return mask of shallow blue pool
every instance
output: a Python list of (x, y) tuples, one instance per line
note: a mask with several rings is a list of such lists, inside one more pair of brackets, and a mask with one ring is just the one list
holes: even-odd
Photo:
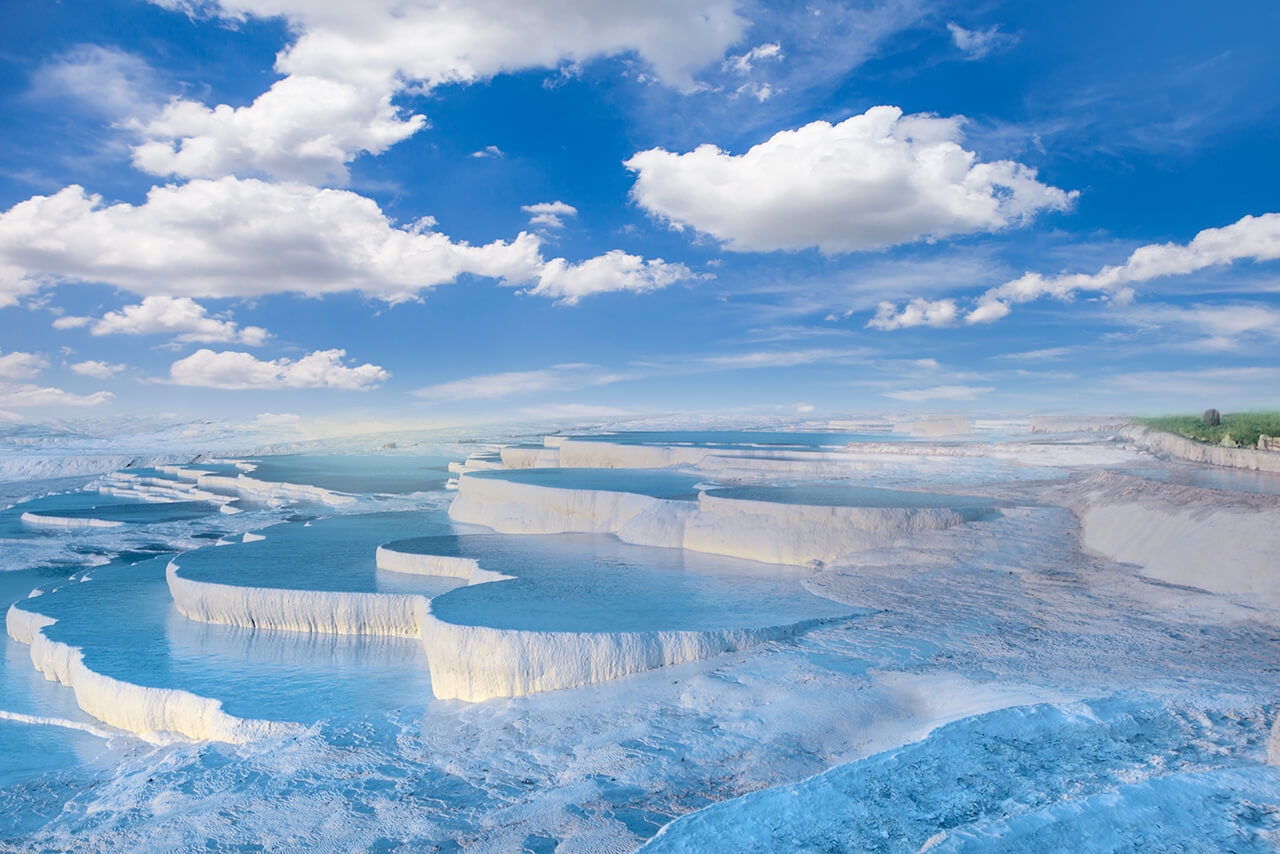
[(728, 431), (668, 431), (626, 432), (566, 437), (574, 441), (593, 441), (635, 445), (685, 445), (706, 447), (715, 449), (753, 447), (786, 447), (810, 449), (825, 447), (842, 447), (855, 442), (912, 441), (911, 437), (889, 431), (856, 433), (849, 432)]
[(811, 571), (711, 555), (625, 544), (608, 535), (577, 534), (526, 536), (470, 534), (419, 539), (391, 544), (400, 551), (475, 558), (481, 567), (517, 577), (512, 580), (462, 587), (433, 599), (432, 612), (446, 622), (506, 629), (583, 632), (748, 628), (786, 624), (808, 619), (848, 615), (856, 609), (807, 593), (801, 582)]
[(282, 523), (262, 530), (263, 540), (188, 551), (176, 558), (184, 577), (196, 580), (244, 586), (349, 592), (410, 592), (430, 595), (456, 585), (457, 581), (445, 581), (428, 577), (379, 572), (376, 568), (376, 547), (386, 542), (398, 538), (452, 533), (453, 528), (444, 510), (433, 511), (410, 511), (357, 514)]
[(916, 508), (966, 509), (971, 510), (994, 509), (994, 503), (990, 499), (974, 496), (921, 492), (841, 485), (807, 485), (784, 487), (741, 486), (707, 489), (707, 496), (728, 499), (796, 505), (832, 507)]
[(225, 712), (241, 717), (309, 723), (338, 714), (360, 714), (424, 703), (430, 697), (428, 672), (421, 644), (411, 639), (338, 636), (237, 628), (189, 621), (178, 613), (169, 596), (164, 570), (171, 556), (162, 556), (130, 564), (120, 561), (91, 570), (89, 582), (73, 583), (34, 599), (23, 600), (19, 606), (58, 619), (58, 623), (43, 630), (51, 639), (82, 648), (86, 665), (97, 672), (139, 685), (180, 689), (222, 701)]
[(448, 462), (463, 459), (461, 454), (450, 456), (414, 454), (400, 451), (388, 451), (380, 453), (336, 455), (288, 455), (254, 458), (255, 469), (248, 476), (259, 480), (311, 485), (334, 491), (357, 494), (405, 494), (443, 489), (448, 477)]
[(698, 485), (707, 482), (707, 477), (660, 469), (544, 468), (529, 469), (480, 471), (468, 473), (466, 478), (491, 479), (552, 488), (607, 491), (639, 494), (667, 500), (696, 500), (699, 492)]

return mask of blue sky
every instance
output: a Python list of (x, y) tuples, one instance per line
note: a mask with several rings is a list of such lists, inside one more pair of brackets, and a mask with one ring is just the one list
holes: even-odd
[(426, 0), (68, 0), (6, 4), (0, 59), (0, 412), (7, 421), (175, 412), (201, 417), (301, 416), (430, 423), (497, 417), (585, 418), (675, 411), (783, 415), (934, 411), (979, 413), (1196, 411), (1280, 406), (1280, 54), (1280, 10), (1272, 3), (1003, 3), (660, 0), (644, 4), (490, 0), (445, 6)]

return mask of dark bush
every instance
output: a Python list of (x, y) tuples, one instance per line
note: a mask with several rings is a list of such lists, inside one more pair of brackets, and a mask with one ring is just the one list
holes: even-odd
[(1210, 427), (1219, 426), (1221, 423), (1221, 416), (1218, 410), (1212, 408), (1205, 411), (1201, 419), (1203, 424)]

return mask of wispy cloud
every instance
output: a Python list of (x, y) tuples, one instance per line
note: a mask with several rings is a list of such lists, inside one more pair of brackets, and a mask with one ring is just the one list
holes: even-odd
[[(1280, 259), (1280, 213), (1270, 213), (1259, 216), (1248, 215), (1227, 227), (1203, 229), (1187, 244), (1148, 244), (1135, 249), (1123, 264), (1105, 266), (1097, 272), (1047, 276), (1033, 271), (985, 291), (963, 315), (967, 324), (991, 323), (1009, 315), (1013, 305), (1034, 301), (1049, 296), (1068, 303), (1084, 292), (1118, 305), (1128, 305), (1136, 295), (1134, 285), (1165, 277), (1185, 276), (1211, 267), (1229, 265), (1238, 261), (1266, 262)], [(923, 325), (948, 325), (955, 316), (952, 312), (955, 302), (949, 299), (932, 301), (916, 298), (900, 308), (892, 302), (883, 302), (869, 326), (882, 329), (898, 329)]]
[(946, 401), (970, 401), (996, 390), (991, 386), (941, 385), (927, 388), (899, 390), (884, 392), (884, 396), (893, 399), (906, 402)]
[(594, 386), (610, 384), (620, 379), (619, 375), (589, 364), (574, 363), (557, 365), (544, 369), (504, 372), (480, 375), (424, 387), (413, 392), (414, 396), (433, 401), (485, 400), (540, 395), (556, 391), (572, 391)]
[(986, 29), (968, 29), (953, 22), (948, 22), (947, 28), (951, 35), (953, 42), (965, 55), (967, 60), (979, 60), (991, 54), (1009, 48), (1020, 40), (1016, 34), (1002, 33), (997, 25)]
[(98, 360), (86, 360), (69, 365), (71, 371), (76, 374), (104, 380), (113, 378), (117, 374), (128, 367), (123, 364), (112, 364)]

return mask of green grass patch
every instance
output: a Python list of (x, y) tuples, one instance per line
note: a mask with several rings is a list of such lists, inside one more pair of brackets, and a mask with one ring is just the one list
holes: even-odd
[(1191, 439), (1213, 444), (1222, 444), (1225, 439), (1240, 447), (1257, 447), (1259, 435), (1280, 436), (1280, 412), (1222, 413), (1220, 425), (1206, 426), (1199, 415), (1181, 415), (1145, 418), (1133, 418), (1134, 422), (1162, 431), (1176, 434)]

